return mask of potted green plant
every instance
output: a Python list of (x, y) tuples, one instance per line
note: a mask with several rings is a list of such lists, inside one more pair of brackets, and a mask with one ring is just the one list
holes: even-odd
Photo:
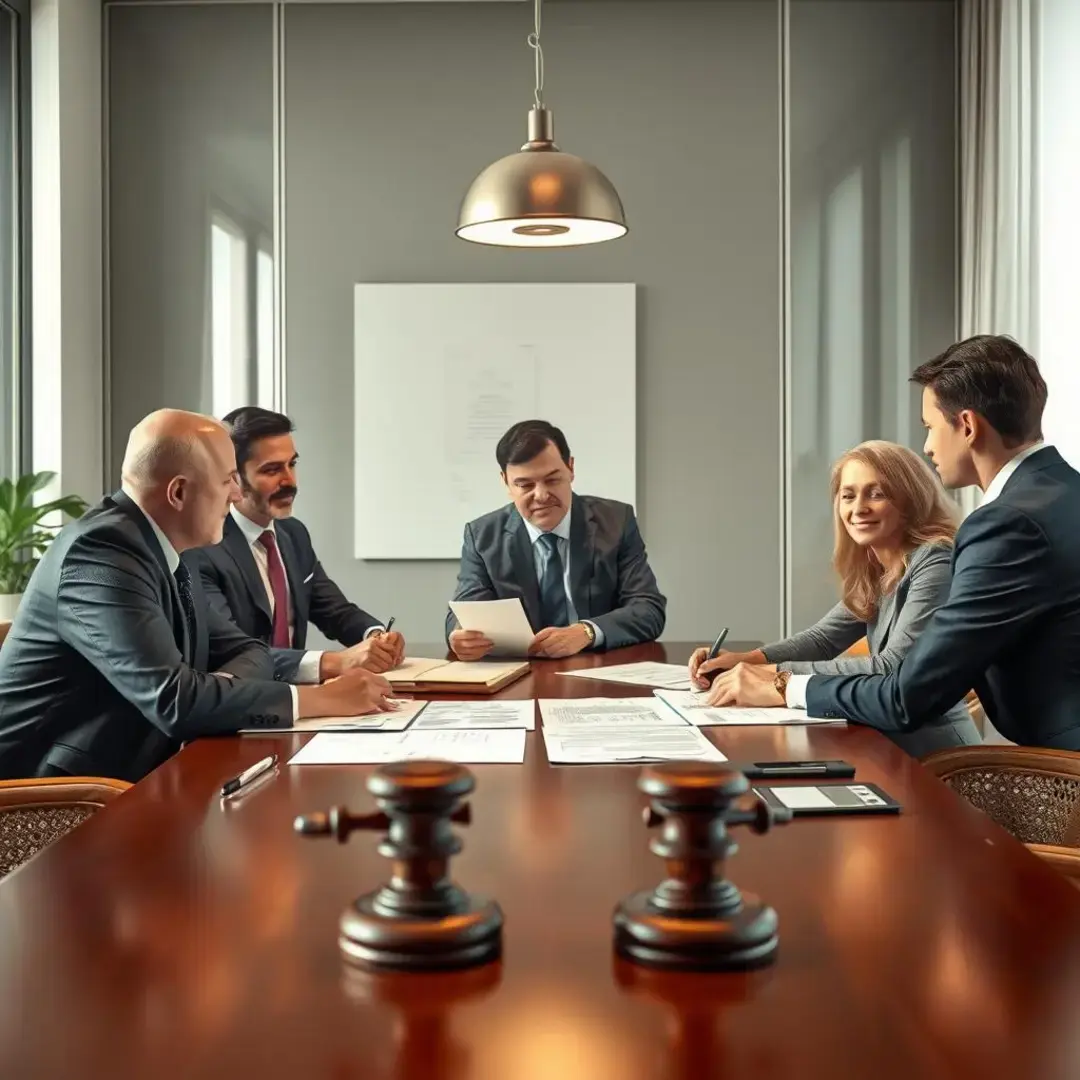
[(0, 621), (13, 619), (23, 592), (41, 556), (48, 547), (60, 525), (44, 523), (44, 519), (59, 512), (74, 517), (82, 516), (88, 505), (78, 496), (71, 495), (34, 505), (33, 496), (49, 485), (55, 478), (55, 472), (44, 471), (20, 476), (16, 482), (5, 478), (0, 483)]

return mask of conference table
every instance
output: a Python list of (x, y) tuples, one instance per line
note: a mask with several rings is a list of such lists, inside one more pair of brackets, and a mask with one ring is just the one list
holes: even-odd
[[(772, 966), (746, 973), (672, 973), (646, 969), (615, 957), (611, 915), (621, 897), (660, 881), (663, 863), (649, 851), (636, 765), (550, 767), (539, 730), (529, 734), (524, 765), (472, 765), (477, 784), (452, 875), (464, 888), (496, 898), (505, 915), (503, 958), (485, 967), (445, 974), (370, 974), (343, 963), (337, 945), (337, 919), (348, 902), (386, 880), (389, 866), (377, 853), (378, 833), (356, 834), (344, 845), (294, 834), (294, 817), (342, 803), (357, 812), (374, 809), (364, 784), (370, 767), (290, 767), (284, 762), (310, 735), (259, 735), (196, 741), (93, 818), (0, 882), (0, 1074), (13, 1080), (71, 1075), (92, 1078), (254, 1077), (295, 1080), (634, 1080), (674, 1078), (933, 1080), (1063, 1080), (1080, 1076), (1080, 892), (879, 734), (854, 725), (703, 729), (731, 760), (843, 758), (857, 767), (857, 781), (877, 783), (902, 804), (901, 815), (797, 819), (762, 835), (738, 831), (739, 851), (727, 863), (730, 879), (777, 909), (781, 945)], [(657, 644), (561, 661), (534, 661), (529, 676), (502, 691), (504, 697), (628, 696), (649, 690), (562, 676), (559, 671), (640, 660), (686, 661), (691, 645)], [(243, 796), (222, 803), (221, 783), (273, 751), (283, 758), (276, 774)]]

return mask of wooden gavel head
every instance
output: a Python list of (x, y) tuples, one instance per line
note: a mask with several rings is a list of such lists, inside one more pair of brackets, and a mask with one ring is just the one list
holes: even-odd
[(446, 761), (409, 760), (378, 767), (366, 781), (380, 811), (356, 816), (343, 807), (295, 818), (294, 830), (303, 836), (332, 837), (343, 843), (354, 830), (386, 831), (377, 850), (391, 861), (391, 880), (375, 891), (360, 897), (342, 916), (340, 946), (349, 959), (368, 967), (426, 968), (467, 966), (494, 958), (501, 949), (501, 914), (495, 904), (471, 897), (449, 879), (449, 859), (463, 847), (451, 824), (470, 824), (470, 805), (458, 803), (476, 787), (473, 776), (465, 767)]
[(653, 891), (638, 893), (626, 898), (615, 911), (616, 949), (629, 960), (659, 967), (716, 969), (746, 967), (769, 960), (776, 949), (776, 914), (753, 897), (745, 896), (723, 875), (726, 858), (738, 850), (728, 831), (734, 825), (749, 825), (755, 832), (764, 833), (774, 824), (790, 820), (790, 811), (773, 809), (760, 800), (748, 807), (741, 800), (749, 791), (748, 781), (741, 773), (719, 763), (678, 761), (644, 767), (638, 785), (651, 801), (643, 817), (647, 826), (661, 829), (650, 849), (665, 860), (667, 876)]

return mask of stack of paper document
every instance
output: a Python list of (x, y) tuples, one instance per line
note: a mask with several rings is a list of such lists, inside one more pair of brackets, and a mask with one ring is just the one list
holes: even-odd
[(239, 734), (252, 734), (265, 735), (286, 732), (340, 731), (345, 732), (392, 732), (404, 730), (425, 708), (427, 702), (423, 701), (395, 699), (395, 707), (393, 711), (346, 717), (328, 717), (297, 720), (288, 728), (258, 728), (242, 729)]
[(548, 761), (554, 764), (606, 764), (679, 759), (725, 761), (725, 756), (699, 731), (661, 703), (649, 698), (614, 699), (610, 698), (587, 699), (544, 699), (539, 702)]
[(633, 663), (562, 672), (561, 674), (574, 677), (636, 685), (681, 690), (690, 690), (691, 684), (687, 667), (683, 665), (649, 662)]
[(399, 690), (426, 692), (463, 692), (492, 693), (527, 674), (530, 668), (527, 661), (494, 662), (488, 661), (462, 662), (420, 658), (406, 658), (399, 666), (384, 674), (388, 681)]
[(668, 705), (681, 717), (697, 727), (718, 725), (731, 726), (845, 724), (845, 720), (834, 720), (809, 717), (805, 711), (779, 707), (758, 708), (754, 707), (714, 707), (706, 704), (707, 692), (684, 692), (665, 690), (655, 690), (655, 696)]
[(519, 598), (488, 601), (450, 601), (450, 609), (462, 629), (482, 632), (493, 644), (492, 655), (501, 656), (527, 657), (534, 633)]
[(491, 763), (523, 763), (526, 735), (524, 729), (490, 730), (431, 731), (411, 730), (399, 733), (379, 733), (363, 734), (336, 732), (322, 732), (310, 740), (290, 761), (289, 765), (309, 765), (380, 764), (411, 759), (436, 759), (468, 764)]

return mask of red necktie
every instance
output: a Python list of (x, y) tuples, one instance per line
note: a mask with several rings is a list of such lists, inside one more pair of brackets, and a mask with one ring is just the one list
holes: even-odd
[(291, 648), (288, 620), (288, 586), (285, 572), (273, 531), (265, 530), (258, 539), (267, 552), (268, 571), (274, 602), (273, 624), (271, 646), (275, 648)]

